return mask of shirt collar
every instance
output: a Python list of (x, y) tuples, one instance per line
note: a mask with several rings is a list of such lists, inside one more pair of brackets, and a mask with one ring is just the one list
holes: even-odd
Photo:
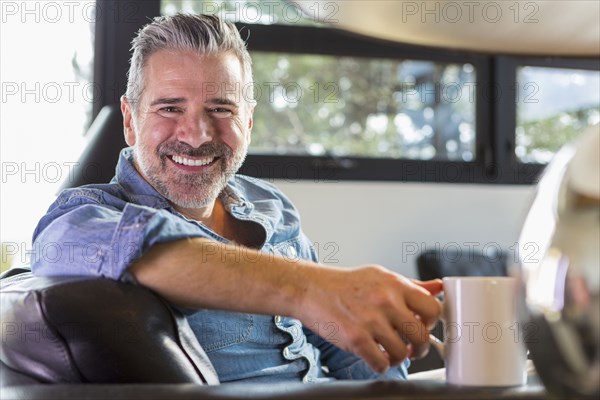
[(116, 175), (111, 182), (120, 184), (129, 195), (131, 201), (138, 204), (159, 209), (171, 207), (167, 200), (150, 185), (139, 173), (135, 167), (133, 161), (133, 150), (130, 146), (121, 150), (116, 169)]

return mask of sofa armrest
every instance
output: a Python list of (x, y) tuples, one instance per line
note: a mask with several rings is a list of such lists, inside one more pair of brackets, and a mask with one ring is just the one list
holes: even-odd
[(29, 271), (0, 280), (0, 319), (2, 323), (0, 360), (12, 370), (45, 383), (176, 383), (217, 384), (218, 378), (208, 358), (197, 341), (184, 316), (172, 308), (161, 298), (145, 288), (101, 278), (71, 277), (35, 277)]

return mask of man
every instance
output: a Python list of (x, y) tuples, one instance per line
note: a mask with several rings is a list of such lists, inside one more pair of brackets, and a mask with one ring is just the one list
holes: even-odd
[(212, 16), (178, 15), (158, 18), (141, 30), (134, 40), (127, 92), (122, 101), (125, 140), (130, 147), (121, 152), (116, 175), (110, 184), (94, 185), (63, 191), (40, 222), (34, 234), (35, 248), (44, 249), (50, 242), (61, 246), (57, 257), (37, 256), (31, 268), (37, 275), (92, 275), (133, 282), (150, 288), (187, 313), (191, 327), (213, 363), (222, 382), (241, 380), (261, 381), (390, 378), (406, 378), (406, 358), (421, 356), (428, 349), (428, 331), (441, 311), (435, 296), (441, 289), (440, 281), (415, 282), (375, 265), (352, 268), (340, 268), (317, 265), (314, 251), (300, 228), (299, 216), (289, 200), (271, 184), (235, 174), (245, 158), (250, 140), (254, 103), (246, 94), (252, 82), (251, 59), (234, 25)]

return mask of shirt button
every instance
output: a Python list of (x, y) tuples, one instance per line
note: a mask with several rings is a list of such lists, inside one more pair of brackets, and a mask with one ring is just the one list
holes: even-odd
[(276, 324), (280, 324), (282, 321), (282, 317), (278, 315), (279, 316), (275, 316), (275, 320), (274, 318)]
[(288, 258), (293, 259), (294, 259), (297, 257), (297, 253), (295, 248), (293, 246), (289, 246), (287, 250), (287, 254)]
[(283, 354), (286, 359), (289, 359), (290, 355), (290, 351), (288, 347), (286, 347), (285, 349), (284, 347)]

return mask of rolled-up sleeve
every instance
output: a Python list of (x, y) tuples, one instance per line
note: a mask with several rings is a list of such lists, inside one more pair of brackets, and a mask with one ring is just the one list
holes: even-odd
[(122, 279), (128, 267), (155, 244), (186, 238), (207, 236), (198, 226), (175, 215), (164, 209), (157, 209), (131, 203), (124, 203), (122, 208), (100, 202), (89, 196), (72, 196), (68, 202), (52, 207), (42, 219), (34, 235), (32, 261), (33, 274), (46, 276), (67, 275), (99, 276), (118, 280)]

